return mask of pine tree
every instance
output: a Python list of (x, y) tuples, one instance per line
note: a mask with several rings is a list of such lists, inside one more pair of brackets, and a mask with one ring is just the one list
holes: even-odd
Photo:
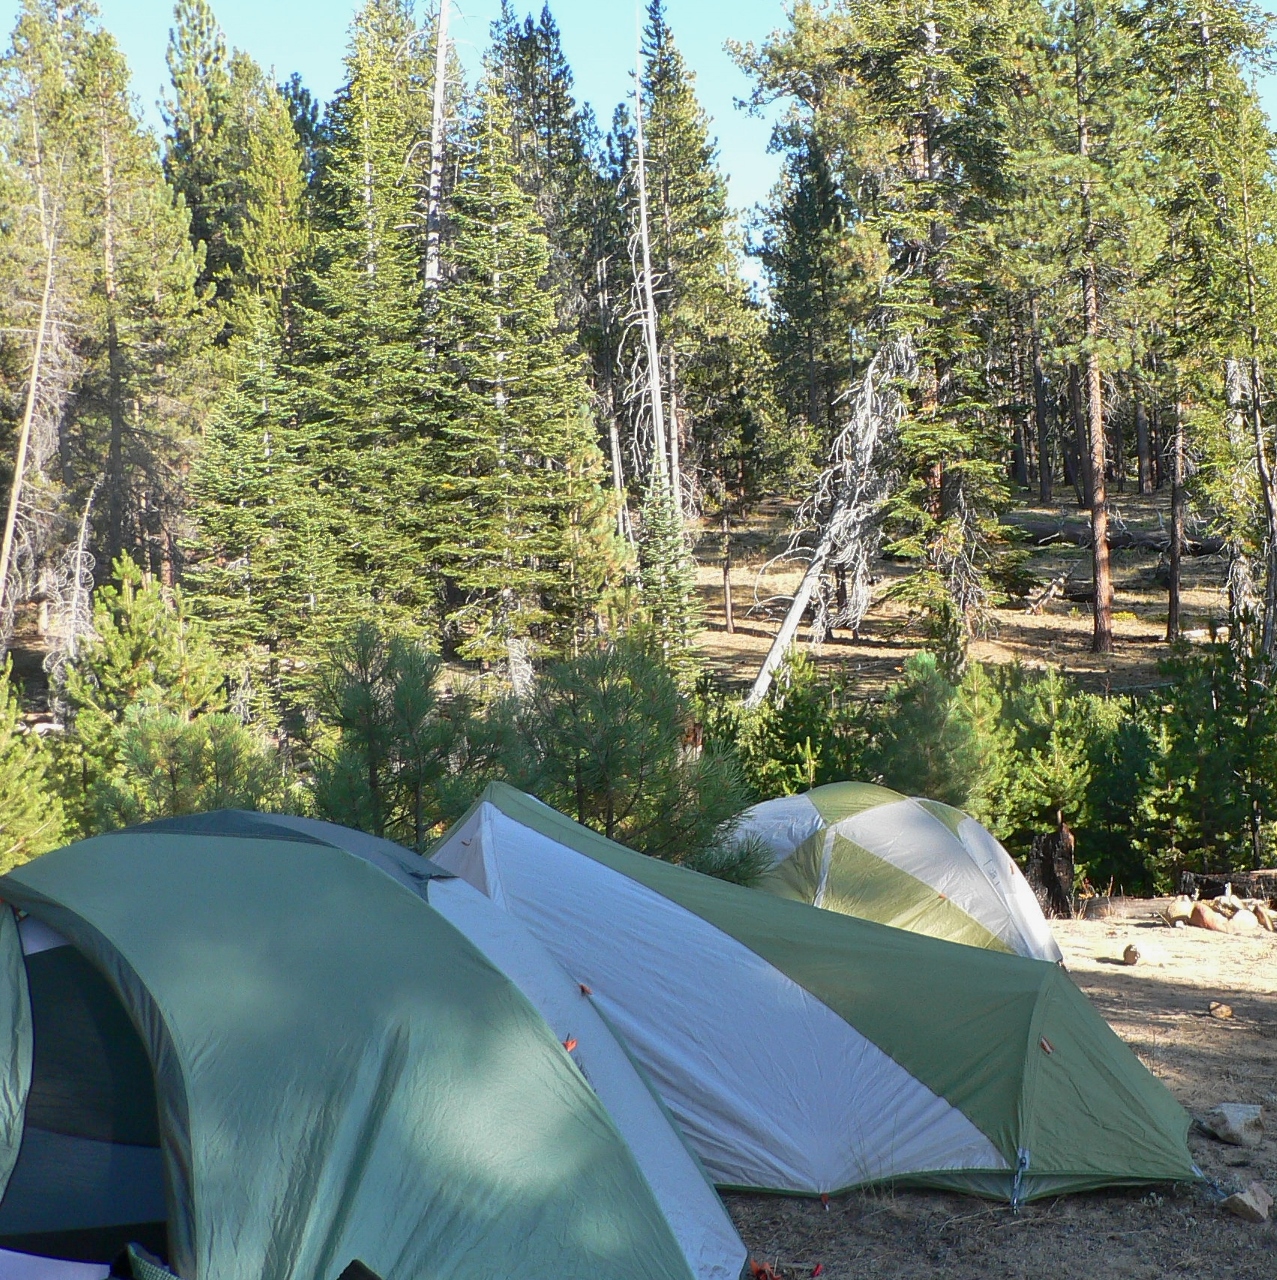
[(135, 550), (171, 580), (176, 570), (183, 501), (179, 483), (198, 428), (201, 379), (206, 375), (209, 327), (196, 293), (197, 260), (187, 241), (187, 217), (167, 188), (145, 131), (133, 113), (126, 65), (111, 36), (92, 31), (74, 73), (85, 141), (79, 219), (86, 276), (83, 321), (86, 327), (85, 376), (79, 387), (81, 475), (104, 473), (105, 543), (111, 557), (124, 549)]
[[(780, 135), (786, 150), (786, 166), (776, 190), (757, 253), (768, 278), (770, 302), (768, 344), (773, 354), (777, 395), (790, 424), (804, 423), (812, 453), (834, 438), (840, 398), (851, 383), (856, 355), (848, 325), (849, 316), (867, 313), (871, 305), (855, 288), (865, 273), (856, 256), (858, 246), (853, 227), (858, 212), (839, 185), (819, 134), (813, 129), (794, 129)], [(870, 270), (869, 279), (876, 285), (879, 272)]]
[(573, 95), (573, 75), (562, 50), (559, 30), (547, 4), (536, 21), (530, 15), (520, 25), (508, 1), (503, 0), (501, 12), (493, 25), (490, 61), (492, 78), (501, 86), (510, 118), (514, 160), (519, 186), (531, 197), (546, 234), (550, 252), (545, 287), (556, 293), (559, 319), (569, 333), (576, 330), (594, 281), (596, 258), (590, 251), (598, 180), (591, 158), (593, 119), (578, 106)]
[(987, 337), (998, 298), (988, 287), (988, 230), (1003, 183), (1001, 134), (1007, 39), (1006, 13), (997, 0), (957, 0), (886, 8), (856, 0), (827, 11), (802, 3), (794, 11), (794, 29), (748, 60), (759, 81), (759, 99), (782, 92), (798, 96), (804, 130), (789, 134), (795, 143), (814, 131), (827, 154), (840, 156), (839, 184), (855, 196), (848, 247), (864, 282), (843, 314), (843, 331), (854, 338), (853, 362), (863, 368), (890, 334), (907, 334), (920, 371), (898, 436), (902, 478), (892, 502), (895, 553), (915, 559), (919, 568), (898, 591), (910, 604), (930, 616), (934, 640), (959, 656), (969, 635), (981, 627), (989, 601), (988, 575), (997, 553), (997, 510), (1005, 497), (1005, 479), (997, 457), (1001, 425), (986, 377)]
[(0, 842), (0, 871), (6, 872), (38, 855), (58, 846), (63, 841), (65, 821), (62, 803), (49, 778), (51, 763), (48, 750), (39, 736), (24, 724), (19, 699), (13, 686), (11, 661), (7, 658), (0, 670)]
[(296, 419), (293, 388), (282, 360), (280, 327), (273, 304), (259, 293), (241, 302), (242, 334), (234, 341), (226, 368), (229, 385), (210, 417), (203, 446), (192, 473), (193, 533), (185, 582), (194, 610), (204, 619), (232, 671), (237, 671), (254, 718), (273, 726), (293, 724), (307, 703), (308, 660), (325, 640), (312, 634), (321, 602), (335, 598), (334, 569), (325, 552), (330, 542)]
[(76, 338), (79, 300), (74, 264), (76, 192), (80, 148), (72, 83), (73, 64), (85, 37), (85, 24), (78, 13), (63, 21), (46, 7), (25, 4), (3, 62), (3, 91), (0, 101), (0, 379), (6, 393), (0, 400), (0, 455), (8, 503), (0, 581), (0, 639), (7, 645), (16, 609), (48, 574), (65, 544), (71, 474), (66, 416), (78, 369)]
[(37, 113), (67, 148), (57, 195), (61, 240), (58, 253), (60, 392), (44, 401), (50, 428), (56, 432), (61, 485), (59, 545), (73, 542), (91, 494), (96, 504), (94, 551), (133, 550), (170, 579), (179, 571), (183, 508), (182, 478), (199, 430), (207, 388), (210, 327), (195, 288), (199, 262), (187, 239), (187, 213), (165, 184), (151, 138), (134, 113), (126, 63), (112, 38), (93, 24), (91, 10), (53, 0), (29, 0), (19, 24), (15, 57), (22, 65), (21, 80), (43, 99)]
[(644, 617), (667, 665), (685, 687), (690, 687), (699, 671), (700, 659), (697, 644), (702, 623), (703, 611), (696, 586), (695, 565), (688, 553), (681, 523), (675, 518), (673, 499), (667, 478), (657, 474), (650, 483), (642, 509), (642, 536), (639, 546), (641, 602)]
[(424, 169), (431, 70), (427, 42), (401, 0), (368, 0), (355, 19), (347, 61), (347, 81), (328, 113), (315, 197), (316, 219), (313, 249), (298, 292), (296, 456), (309, 492), (311, 563), (328, 565), (328, 579), (313, 601), (314, 614), (342, 627), (342, 619), (376, 608), (391, 627), (419, 635), (437, 616), (439, 578), (429, 555), (426, 526), (437, 498), (429, 469), (428, 359), (423, 338)]
[(165, 103), (166, 135), (165, 170), (191, 211), (191, 237), (205, 251), (199, 285), (214, 288), (226, 321), (225, 337), (237, 328), (235, 302), (263, 290), (280, 306), (285, 307), (296, 261), (303, 247), (302, 205), (304, 189), (302, 145), (288, 101), (251, 58), (238, 50), (229, 56), (207, 0), (179, 0), (167, 55), (174, 96)]
[(491, 74), (481, 90), (477, 115), (450, 206), (449, 281), (439, 293), (432, 335), (436, 354), (434, 412), (439, 491), (433, 505), (435, 544), (452, 602), (446, 625), (464, 657), (502, 660), (524, 642), (562, 651), (596, 608), (607, 579), (607, 521), (599, 522), (595, 437), (583, 367), (557, 329), (553, 300), (541, 287), (550, 253), (532, 204), (517, 182), (506, 94)]
[(720, 505), (731, 494), (746, 497), (739, 466), (729, 465), (734, 455), (760, 456), (768, 445), (774, 411), (766, 380), (755, 375), (765, 363), (763, 316), (750, 300), (739, 267), (740, 244), (706, 114), (696, 98), (694, 76), (687, 68), (666, 19), (663, 0), (649, 0), (643, 38), (644, 73), (641, 87), (645, 125), (653, 261), (656, 283), (662, 381), (667, 389), (672, 485), (682, 511), (707, 487)]
[(226, 704), (225, 670), (202, 624), (189, 615), (181, 588), (166, 589), (153, 575), (145, 575), (129, 557), (120, 557), (112, 567), (113, 581), (96, 592), (93, 619), (94, 636), (67, 665), (63, 695), (70, 709), (69, 732), (59, 751), (58, 771), (69, 818), (80, 835), (95, 834), (116, 806), (120, 787), (128, 788), (124, 739), (127, 729), (159, 716), (188, 724), (201, 717), (222, 712)]
[[(1163, 325), (1175, 400), (1177, 485), (1172, 564), (1177, 571), (1183, 537), (1184, 433), (1190, 426), (1206, 463), (1203, 489), (1228, 536), (1230, 621), (1234, 641), (1246, 640), (1256, 621), (1262, 625), (1254, 639), (1271, 663), (1277, 651), (1277, 465), (1272, 442), (1273, 405), (1264, 391), (1264, 365), (1272, 360), (1271, 329), (1277, 314), (1272, 233), (1277, 224), (1270, 131), (1245, 72), (1264, 47), (1265, 27), (1251, 6), (1225, 1), (1191, 6), (1150, 1), (1138, 13), (1140, 41), (1170, 190), (1159, 208), (1166, 226), (1158, 272), (1164, 284)], [(1264, 563), (1263, 605), (1255, 619), (1252, 555)], [(1167, 638), (1177, 636), (1177, 608)]]

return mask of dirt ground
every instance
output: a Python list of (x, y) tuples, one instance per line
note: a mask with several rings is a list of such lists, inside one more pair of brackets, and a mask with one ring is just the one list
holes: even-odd
[[(1116, 653), (1097, 657), (1089, 652), (1092, 624), (1089, 604), (1053, 600), (1037, 615), (1026, 614), (1024, 601), (1010, 601), (990, 611), (988, 634), (972, 646), (972, 656), (981, 662), (1063, 667), (1095, 691), (1144, 689), (1158, 682), (1157, 661), (1164, 656), (1167, 602), (1164, 565), (1157, 551), (1113, 551)], [(707, 617), (700, 645), (711, 670), (728, 686), (746, 685), (756, 674), (805, 567), (800, 561), (775, 559), (787, 545), (792, 513), (786, 506), (764, 507), (732, 540), (735, 634), (726, 633), (722, 586), (721, 534), (707, 528), (696, 545), (699, 585)], [(909, 654), (925, 645), (925, 637), (900, 605), (887, 598), (892, 587), (911, 570), (908, 565), (881, 558), (874, 562), (874, 602), (857, 639), (840, 631), (822, 646), (816, 660), (822, 665), (855, 674), (864, 693), (871, 696), (895, 678)], [(1226, 617), (1225, 560), (1219, 555), (1185, 559), (1181, 625), (1203, 638)], [(1078, 586), (1090, 585), (1090, 549), (1059, 542), (1032, 549), (1025, 570), (1043, 586), (1067, 567)], [(1169, 517), (1167, 496), (1116, 495), (1112, 501), (1114, 526), (1152, 532), (1164, 527)], [(1051, 506), (1019, 505), (1013, 517), (1078, 529), (1087, 523), (1074, 504)], [(804, 645), (809, 636), (805, 627), (798, 633)]]
[[(757, 1196), (728, 1196), (728, 1206), (753, 1256), (796, 1280), (820, 1265), (827, 1280), (894, 1280), (1024, 1278), (1047, 1280), (1148, 1280), (1180, 1274), (1222, 1280), (1277, 1279), (1277, 1221), (1254, 1226), (1222, 1212), (1210, 1188), (1164, 1187), (1082, 1194), (1033, 1203), (1014, 1215), (1007, 1206), (951, 1194), (880, 1188), (835, 1199), (826, 1208), (816, 1201)], [(1119, 920), (1053, 922), (1069, 970), (1106, 1019), (1191, 1113), (1201, 1114), (1221, 1101), (1264, 1105), (1267, 1134), (1254, 1151), (1224, 1144), (1193, 1128), (1188, 1141), (1195, 1160), (1206, 1175), (1229, 1192), (1257, 1179), (1277, 1193), (1277, 936), (1229, 937), (1194, 929), (1170, 930), (1153, 918), (1153, 903), (1130, 903)], [(1207, 1013), (1212, 999), (1230, 1004), (1235, 1016), (1220, 1021)], [(1134, 968), (1120, 962), (1124, 948), (1134, 941), (1143, 956)]]

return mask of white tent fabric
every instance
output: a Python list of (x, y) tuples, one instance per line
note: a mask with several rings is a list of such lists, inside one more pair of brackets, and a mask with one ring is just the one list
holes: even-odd
[[(736, 835), (757, 837), (771, 852), (776, 866), (786, 861), (802, 844), (823, 832), (822, 858), (814, 905), (823, 906), (838, 837), (851, 842), (900, 871), (924, 883), (958, 907), (1014, 953), (1058, 963), (1063, 958), (1030, 885), (1010, 855), (983, 825), (960, 811), (930, 801), (903, 797), (879, 787), (859, 787), (879, 800), (853, 814), (830, 821), (822, 814), (812, 793), (781, 797), (752, 806), (743, 816)], [(833, 784), (818, 791), (835, 792), (846, 784)]]
[(872, 808), (839, 823), (830, 832), (836, 831), (899, 869), (934, 887), (1019, 954), (1055, 961), (1063, 958), (1031, 889), (1009, 854), (982, 825), (964, 814), (957, 834), (918, 800), (910, 798)]
[[(571, 1055), (622, 1134), (698, 1280), (738, 1280), (748, 1254), (711, 1184), (658, 1099), (597, 1009), (593, 995), (571, 978), (529, 930), (462, 879), (440, 875), (438, 867), (390, 842), (315, 820), (262, 815), (274, 824), (287, 825), (369, 859), (423, 897), (517, 986), (564, 1043), (576, 1042)], [(460, 839), (469, 838), (464, 828), (456, 833)]]
[(654, 891), (512, 819), (485, 801), (432, 852), (432, 860), (463, 878), (519, 919), (574, 979), (596, 990), (595, 1000), (640, 1060), (718, 1185), (802, 1192), (825, 1191), (922, 1170), (1008, 1167), (1000, 1154), (963, 1114), (928, 1089), (826, 1006), (738, 941)]

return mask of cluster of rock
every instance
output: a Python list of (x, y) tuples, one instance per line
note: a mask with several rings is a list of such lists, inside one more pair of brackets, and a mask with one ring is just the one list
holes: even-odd
[(1220, 933), (1237, 934), (1256, 933), (1264, 930), (1277, 933), (1277, 913), (1266, 900), (1259, 898), (1242, 898), (1234, 895), (1231, 884), (1226, 886), (1223, 894), (1211, 899), (1193, 899), (1184, 894), (1176, 898), (1162, 912), (1163, 919), (1172, 927), (1193, 926)]
[[(1219, 1140), (1229, 1144), (1249, 1148), (1259, 1147), (1264, 1135), (1263, 1109), (1258, 1105), (1235, 1103), (1222, 1103), (1196, 1120), (1203, 1130)], [(1274, 1198), (1263, 1183), (1253, 1180), (1248, 1185), (1228, 1196), (1222, 1201), (1220, 1207), (1226, 1211), (1251, 1222), (1267, 1222)]]

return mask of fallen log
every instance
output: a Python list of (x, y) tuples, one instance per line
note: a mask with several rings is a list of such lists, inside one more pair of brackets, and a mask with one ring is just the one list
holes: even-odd
[(1247, 872), (1221, 873), (1201, 873), (1181, 872), (1179, 889), (1182, 894), (1203, 899), (1213, 899), (1224, 895), (1227, 887), (1231, 883), (1233, 895), (1240, 898), (1266, 899), (1277, 905), (1277, 869), (1263, 869)]
[[(1026, 535), (1030, 544), (1038, 547), (1059, 543), (1085, 547), (1091, 547), (1091, 530), (1089, 525), (1011, 512), (1003, 517), (1003, 525)], [(1170, 530), (1136, 530), (1110, 526), (1108, 540), (1109, 550), (1143, 550), (1165, 552), (1170, 548)], [(1224, 539), (1217, 536), (1186, 539), (1183, 551), (1188, 556), (1202, 556), (1220, 553), (1224, 548)]]

